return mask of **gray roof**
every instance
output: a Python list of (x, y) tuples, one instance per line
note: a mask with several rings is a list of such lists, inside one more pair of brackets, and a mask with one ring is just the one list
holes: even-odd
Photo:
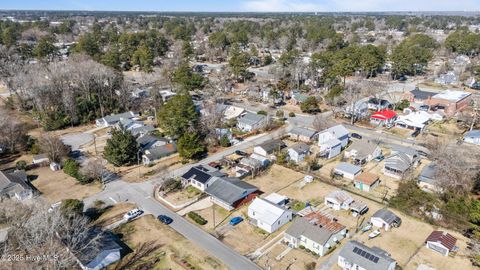
[(353, 150), (357, 150), (356, 158), (361, 159), (368, 157), (368, 156), (373, 154), (378, 145), (368, 140), (361, 139), (363, 140), (358, 140), (353, 142), (348, 148), (349, 151)]
[(27, 176), (24, 172), (20, 171), (12, 173), (8, 173), (0, 171), (0, 195), (7, 194), (11, 192), (17, 193), (21, 192), (25, 190), (34, 190), (31, 186), (27, 181)]
[(315, 242), (315, 243), (323, 245), (328, 242), (328, 241), (335, 232), (330, 231), (326, 229), (311, 223), (304, 218), (298, 218), (294, 220), (292, 225), (287, 229), (285, 233), (296, 238), (300, 238), (302, 235), (307, 238)]
[(430, 164), (424, 167), (421, 172), (419, 176), (419, 181), (427, 183), (433, 185), (437, 184), (436, 177), (435, 178), (436, 170), (436, 164), (434, 163), (430, 163)]
[(286, 145), (282, 140), (276, 139), (275, 140), (271, 140), (264, 143), (258, 145), (258, 147), (260, 147), (264, 149), (268, 154), (273, 153), (274, 150), (279, 150), (285, 147)]
[(343, 125), (337, 125), (332, 127), (331, 127), (326, 130), (327, 131), (331, 133), (337, 138), (341, 138), (345, 136), (348, 136), (349, 132)]
[(261, 115), (248, 112), (244, 115), (245, 116), (239, 118), (238, 121), (239, 123), (243, 123), (249, 125), (254, 125), (264, 120), (266, 117), (265, 115)]
[(250, 194), (258, 190), (258, 188), (252, 185), (237, 178), (229, 177), (221, 177), (223, 178), (216, 177), (210, 185), (210, 186), (206, 188), (205, 192), (211, 196), (216, 198), (230, 205), (234, 204), (237, 201), (246, 197)]
[(146, 154), (149, 160), (154, 160), (159, 159), (163, 157), (165, 157), (177, 152), (177, 148), (175, 144), (171, 143), (170, 143), (168, 144), (167, 144), (149, 149), (148, 150), (148, 154)]
[(355, 240), (351, 240), (345, 244), (338, 255), (342, 257), (351, 264), (355, 264), (359, 266), (364, 269), (373, 270), (388, 270), (390, 265), (396, 261), (390, 257), (387, 252), (377, 247), (371, 248)]
[(312, 138), (317, 132), (317, 131), (302, 127), (293, 127), (291, 131), (288, 133), (291, 134), (298, 135), (307, 137)]
[(140, 134), (145, 134), (154, 130), (156, 129), (154, 127), (149, 125), (145, 125), (145, 126), (134, 128), (130, 130), (133, 136), (136, 136)]
[(290, 149), (291, 149), (298, 153), (306, 153), (310, 150), (310, 146), (303, 142), (299, 142), (291, 146)]
[(373, 214), (372, 217), (379, 218), (389, 224), (398, 223), (396, 224), (401, 224), (401, 218), (399, 217), (391, 211), (387, 209), (383, 208)]
[(409, 92), (412, 94), (413, 94), (414, 98), (417, 99), (421, 100), (425, 100), (437, 94), (438, 93), (432, 92), (430, 92), (418, 89), (415, 89)]
[(412, 164), (412, 159), (406, 154), (402, 152), (398, 152), (393, 154), (387, 158), (385, 160), (384, 167), (394, 169), (399, 171), (404, 172), (408, 170)]
[(392, 153), (397, 152), (404, 153), (412, 157), (414, 156), (418, 156), (418, 150), (417, 150), (413, 148), (397, 145), (394, 145), (391, 147)]
[(335, 166), (336, 171), (337, 170), (341, 170), (340, 171), (349, 173), (354, 174), (356, 174), (362, 170), (362, 168), (358, 166), (349, 163), (343, 162), (342, 162)]
[(114, 124), (122, 119), (129, 119), (134, 117), (135, 115), (134, 113), (129, 111), (130, 112), (126, 112), (118, 114), (109, 115), (104, 117), (103, 119), (109, 124)]
[(93, 239), (98, 237), (98, 240), (92, 242), (87, 240), (86, 243), (90, 243), (83, 247), (81, 251), (73, 251), (76, 257), (84, 266), (88, 266), (93, 267), (97, 265), (95, 261), (101, 252), (108, 251), (120, 251), (122, 248), (117, 241), (119, 239), (111, 233), (103, 232), (98, 229), (91, 229), (88, 233), (88, 238)]

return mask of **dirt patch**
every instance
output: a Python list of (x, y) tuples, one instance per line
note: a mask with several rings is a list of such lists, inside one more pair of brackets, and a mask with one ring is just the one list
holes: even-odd
[(252, 179), (247, 177), (246, 181), (251, 184), (256, 186), (263, 192), (267, 194), (280, 190), (304, 178), (304, 174), (295, 171), (275, 164), (268, 170), (261, 175)]
[(134, 252), (147, 243), (156, 247), (156, 249), (146, 254), (142, 261), (155, 261), (155, 265), (151, 265), (150, 269), (182, 269), (171, 257), (172, 253), (179, 259), (184, 260), (198, 269), (205, 269), (209, 270), (216, 269), (227, 269), (220, 261), (215, 258), (210, 256), (204, 251), (186, 239), (168, 226), (161, 223), (151, 215), (147, 215), (117, 228), (114, 232), (124, 235), (122, 239)]
[(86, 185), (82, 185), (75, 179), (67, 175), (61, 171), (57, 171), (55, 172), (51, 171), (49, 167), (43, 167), (28, 171), (29, 175), (37, 176), (37, 178), (31, 182), (51, 204), (66, 199), (77, 199), (81, 200), (99, 192), (102, 190), (100, 183), (95, 183)]

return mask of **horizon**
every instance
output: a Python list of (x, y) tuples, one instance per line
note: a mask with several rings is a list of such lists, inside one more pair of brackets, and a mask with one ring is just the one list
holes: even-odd
[(200, 12), (223, 13), (248, 13), (252, 12), (259, 13), (316, 13), (346, 13), (369, 12), (472, 12), (480, 12), (480, 0), (460, 0), (456, 1), (440, 0), (434, 2), (421, 0), (407, 0), (403, 1), (385, 0), (372, 0), (366, 1), (344, 0), (234, 0), (226, 2), (215, 0), (207, 0), (203, 1), (187, 0), (173, 2), (145, 0), (138, 0), (134, 2), (125, 0), (116, 1), (112, 0), (97, 1), (91, 0), (70, 0), (66, 1), (54, 0), (46, 0), (39, 2), (32, 0), (15, 1), (11, 0), (4, 0), (0, 5), (0, 10), (5, 11), (81, 11), (92, 12), (96, 11), (105, 12), (169, 12), (173, 13), (182, 12), (196, 13)]

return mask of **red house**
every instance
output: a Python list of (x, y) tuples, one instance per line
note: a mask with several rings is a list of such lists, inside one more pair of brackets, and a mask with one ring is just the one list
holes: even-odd
[(394, 125), (393, 124), (397, 117), (397, 113), (393, 110), (385, 109), (386, 110), (382, 110), (375, 113), (370, 116), (370, 122), (375, 125), (381, 126), (385, 125), (386, 126)]

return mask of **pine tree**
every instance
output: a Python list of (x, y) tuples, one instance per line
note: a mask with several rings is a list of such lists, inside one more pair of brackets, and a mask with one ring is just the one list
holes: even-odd
[(108, 139), (104, 150), (104, 158), (115, 166), (119, 166), (131, 164), (137, 161), (137, 155), (139, 148), (135, 137), (127, 130), (121, 125), (120, 128), (116, 128), (112, 130), (112, 135), (110, 139)]

